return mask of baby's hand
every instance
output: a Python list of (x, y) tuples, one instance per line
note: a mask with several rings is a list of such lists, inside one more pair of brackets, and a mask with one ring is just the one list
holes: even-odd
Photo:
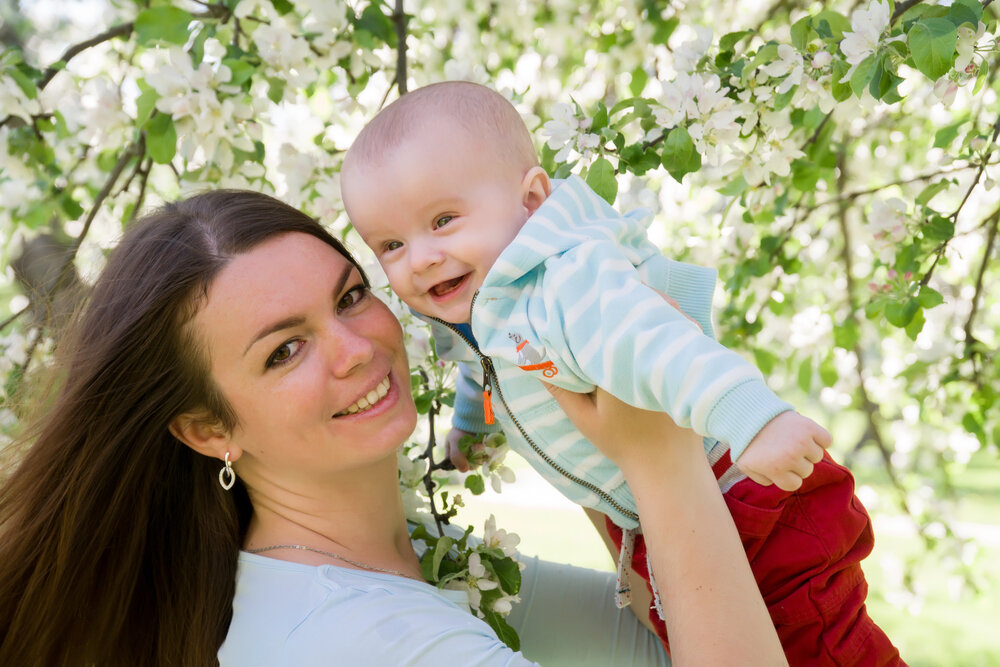
[(461, 429), (453, 428), (448, 434), (446, 438), (446, 453), (449, 459), (458, 471), (462, 472), (466, 472), (470, 470), (470, 465), (468, 459), (459, 446), (459, 442), (463, 437), (474, 435)]
[(823, 458), (824, 450), (830, 446), (832, 438), (828, 431), (809, 419), (796, 412), (789, 411), (780, 414), (771, 420), (753, 439), (736, 462), (740, 470), (757, 483), (766, 486), (773, 483), (786, 492), (797, 490), (812, 472), (815, 464)]

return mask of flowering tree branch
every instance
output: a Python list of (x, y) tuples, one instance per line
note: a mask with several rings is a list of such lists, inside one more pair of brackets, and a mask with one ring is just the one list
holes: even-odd
[(982, 259), (977, 274), (974, 294), (971, 300), (971, 309), (963, 328), (965, 345), (968, 350), (976, 340), (972, 333), (972, 327), (978, 311), (979, 304), (982, 294), (985, 273), (990, 262), (1000, 223), (1000, 206), (988, 218), (989, 229), (987, 236), (987, 240)]
[(52, 79), (71, 59), (88, 49), (117, 37), (129, 37), (134, 27), (134, 22), (129, 22), (114, 27), (92, 38), (69, 47), (62, 55), (57, 62), (49, 66), (44, 73), (38, 84), (40, 90), (45, 88)]

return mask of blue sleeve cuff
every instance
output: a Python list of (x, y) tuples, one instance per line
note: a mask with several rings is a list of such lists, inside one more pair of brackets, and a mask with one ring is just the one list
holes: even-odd
[(707, 421), (708, 432), (717, 439), (729, 444), (731, 459), (735, 462), (760, 430), (777, 415), (795, 409), (792, 405), (778, 398), (766, 385), (763, 380), (749, 380), (731, 389), (716, 403)]

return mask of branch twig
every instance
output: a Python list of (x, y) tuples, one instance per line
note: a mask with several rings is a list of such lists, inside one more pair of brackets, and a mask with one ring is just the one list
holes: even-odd
[(890, 19), (890, 24), (893, 23), (912, 7), (922, 2), (922, 0), (906, 0), (906, 1), (898, 3)]
[(80, 53), (92, 47), (120, 36), (124, 37), (130, 35), (134, 27), (134, 22), (128, 22), (112, 28), (92, 38), (79, 43), (68, 48), (56, 62), (47, 68), (38, 84), (38, 90), (44, 89), (56, 74), (73, 58)]
[(23, 308), (10, 316), (2, 322), (0, 322), (0, 331), (1, 331), (21, 317), (24, 314), (30, 310), (31, 305), (30, 303)]
[(978, 272), (974, 295), (971, 300), (971, 310), (964, 326), (964, 341), (967, 348), (974, 342), (972, 331), (973, 323), (978, 311), (978, 304), (983, 289), (984, 277), (995, 244), (1000, 223), (1000, 207), (998, 207), (988, 219), (993, 221), (987, 236), (987, 240), (982, 262)]
[(396, 81), (400, 96), (404, 95), (407, 91), (407, 56), (406, 52), (407, 20), (403, 5), (403, 0), (396, 0), (395, 7), (392, 17), (397, 38), (397, 56)]

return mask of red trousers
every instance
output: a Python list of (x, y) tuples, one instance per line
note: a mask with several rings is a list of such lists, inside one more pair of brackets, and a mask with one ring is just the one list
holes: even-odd
[[(885, 633), (869, 618), (865, 606), (867, 584), (859, 562), (871, 552), (874, 543), (870, 518), (854, 492), (854, 479), (846, 468), (834, 462), (827, 454), (796, 492), (785, 492), (773, 485), (764, 487), (748, 479), (740, 481), (724, 494), (756, 580), (773, 621), (790, 666), (859, 666), (905, 665)], [(645, 544), (638, 534), (633, 553), (633, 569), (649, 583)], [(669, 653), (666, 627), (653, 608), (649, 615)], [(728, 453), (713, 468), (719, 478), (731, 465)], [(607, 519), (607, 527), (619, 548), (622, 530)], [(661, 596), (670, 596), (669, 590), (660, 590)]]

